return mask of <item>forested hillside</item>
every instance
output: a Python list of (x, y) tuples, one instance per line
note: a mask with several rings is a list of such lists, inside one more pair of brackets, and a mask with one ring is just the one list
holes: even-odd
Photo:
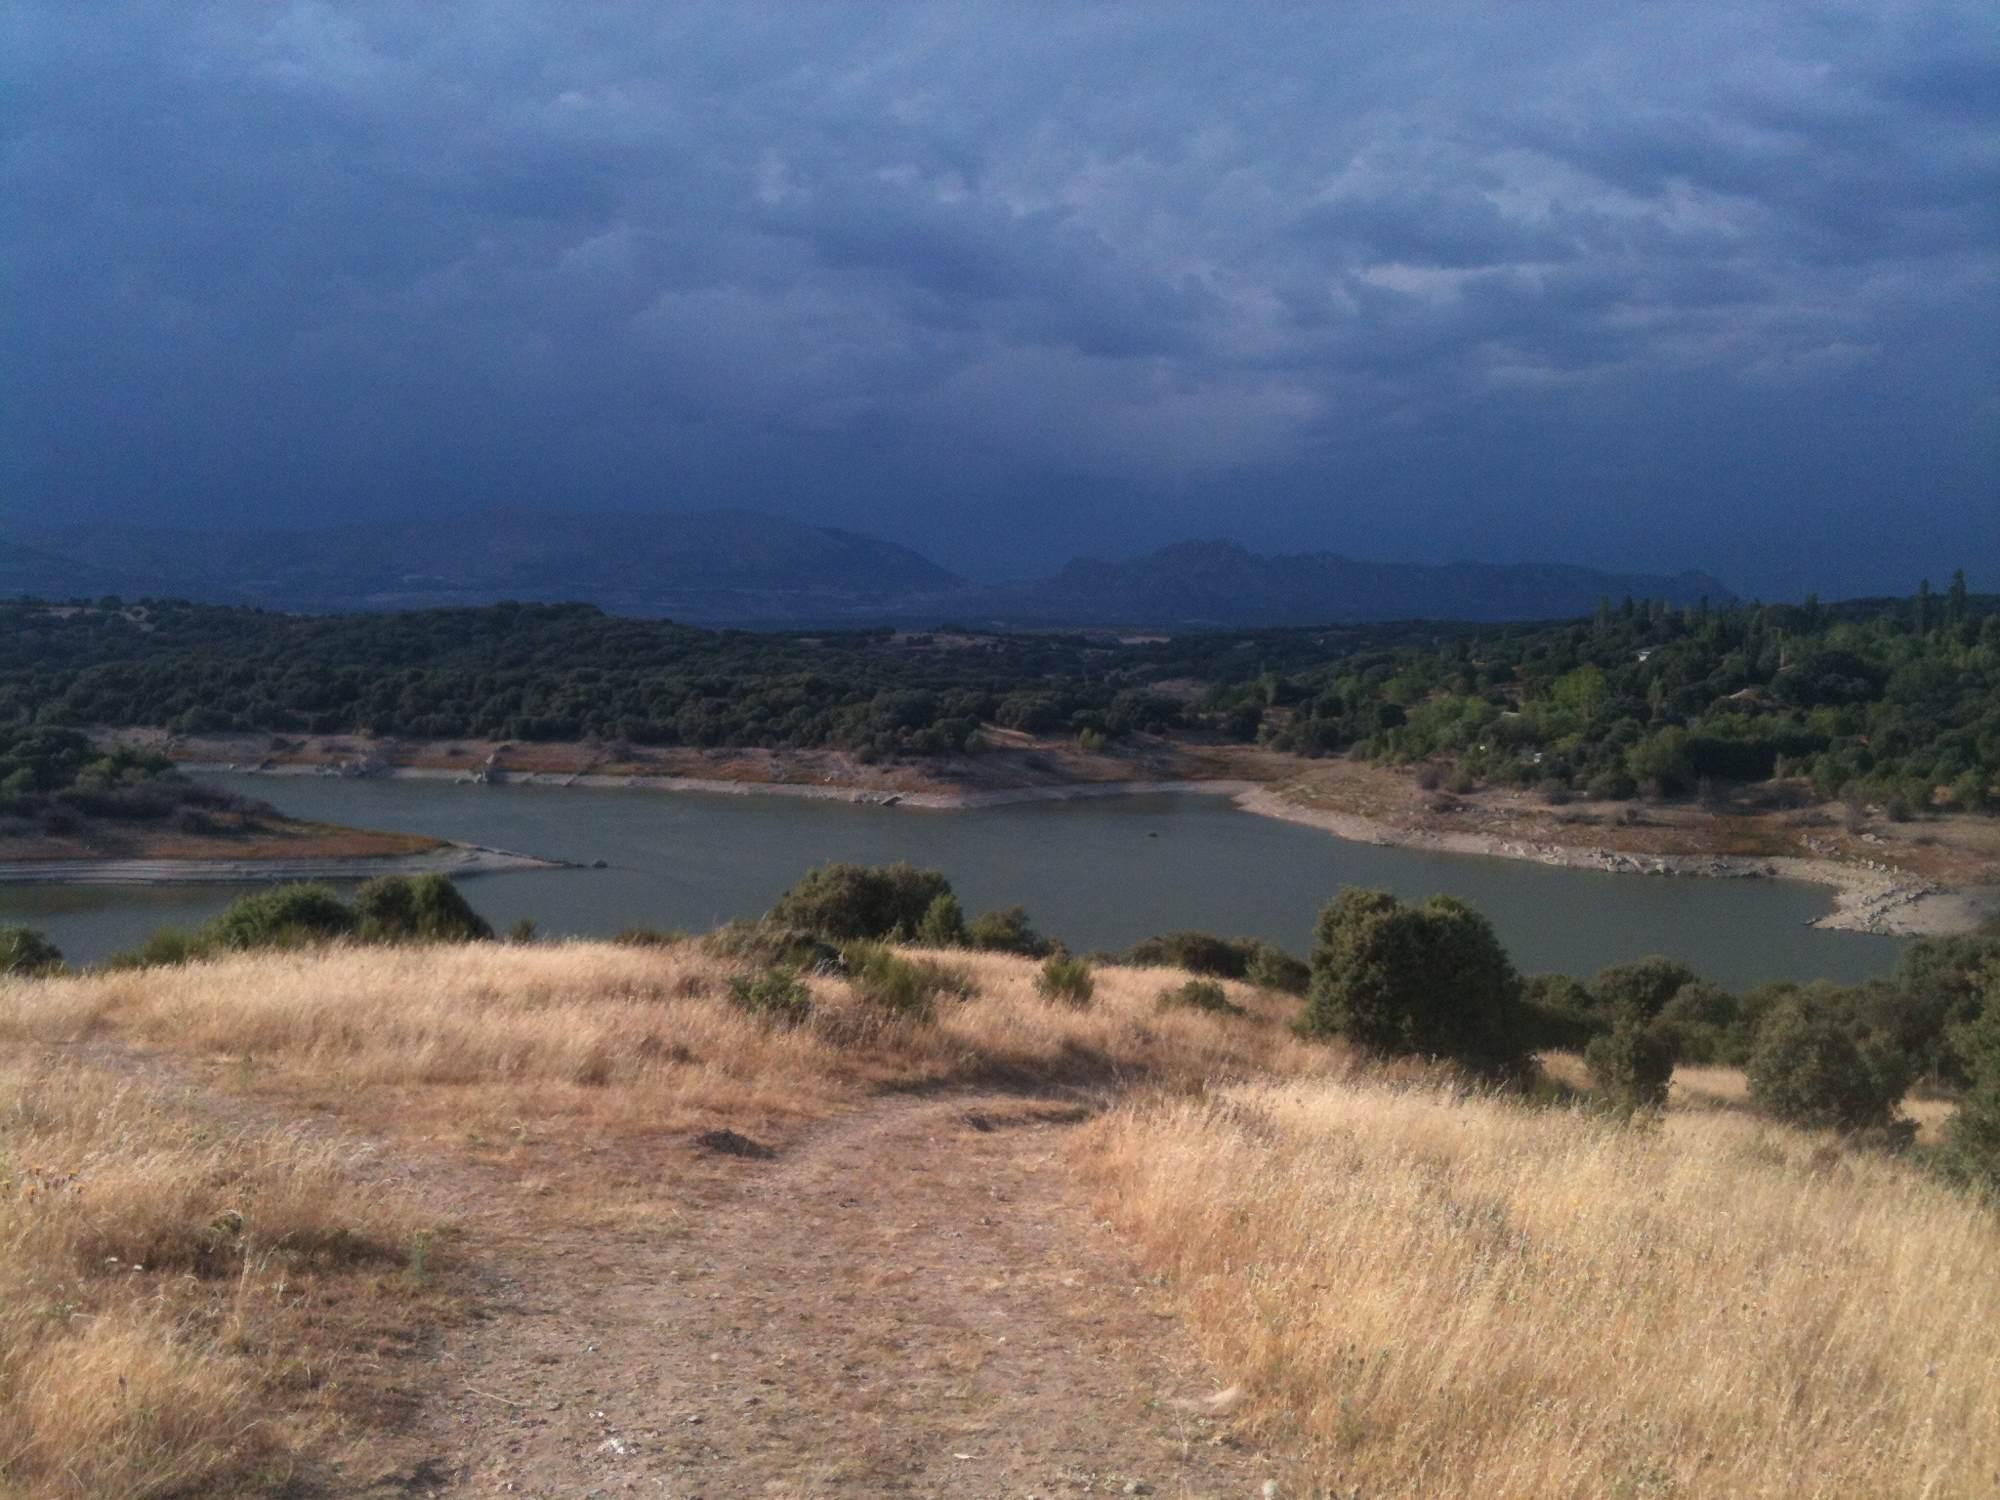
[(1485, 626), (1431, 622), (1144, 637), (937, 632), (745, 633), (607, 616), (589, 605), (502, 605), (473, 609), (314, 618), (171, 602), (60, 609), (29, 601), (0, 605), (0, 725), (157, 726), (177, 731), (366, 732), (427, 739), (620, 740), (646, 745), (836, 747), (878, 757), (976, 751), (983, 724), (1110, 744), (1135, 732), (1185, 732), (1313, 754), (1342, 753), (1433, 767), (1431, 774), (1605, 797), (1696, 794), (1704, 783), (1802, 778), (1818, 796), (1865, 795), (1910, 807), (1987, 805), (2000, 774), (2000, 598), (1970, 595), (1960, 577), (1945, 594), (1822, 605), (1669, 606), (1664, 601), (1604, 601), (1593, 618), (1557, 624)]
[(1432, 649), (1357, 657), (1258, 685), (1286, 714), (1269, 736), (1279, 745), (1302, 750), (1341, 750), (1359, 744), (1376, 757), (1401, 762), (1447, 757), (1461, 776), (1606, 798), (1694, 793), (1704, 783), (1806, 777), (1818, 798), (1857, 794), (1913, 809), (1942, 804), (1977, 810), (1990, 802), (2000, 764), (2000, 600), (1968, 595), (1961, 573), (1941, 598), (1925, 587), (1913, 599), (1712, 609), (1606, 603), (1589, 622), (1455, 637)]

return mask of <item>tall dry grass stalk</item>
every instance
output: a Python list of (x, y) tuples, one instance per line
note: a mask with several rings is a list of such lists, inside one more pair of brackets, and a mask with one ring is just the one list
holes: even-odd
[(1232, 985), (1230, 993), (1254, 1014), (1223, 1018), (1157, 1009), (1159, 989), (1182, 975), (1155, 969), (1103, 969), (1089, 1009), (1053, 1004), (1035, 993), (1036, 965), (1007, 955), (932, 953), (968, 980), (972, 998), (939, 1000), (934, 1024), (902, 1024), (866, 1003), (837, 978), (810, 978), (814, 1018), (801, 1028), (776, 1027), (727, 1003), (728, 979), (745, 968), (688, 943), (658, 948), (575, 943), (524, 948), (481, 943), (429, 948), (343, 948), (254, 954), (180, 967), (16, 983), (0, 996), (0, 1039), (75, 1040), (107, 1027), (124, 1036), (251, 1060), (350, 1100), (365, 1090), (392, 1091), (404, 1116), (442, 1111), (456, 1121), (582, 1116), (599, 1123), (678, 1128), (708, 1119), (783, 1121), (821, 1115), (869, 1088), (1015, 1079), (1025, 1083), (1148, 1081), (1194, 1087), (1219, 1079), (1319, 1071), (1338, 1064), (1327, 1048), (1298, 1041), (1285, 1026), (1297, 1002)]
[[(547, 1169), (618, 1156), (573, 1150), (577, 1132), (794, 1122), (833, 1112), (878, 1089), (969, 1084), (1140, 1086), (1132, 1102), (1087, 1131), (1078, 1157), (1144, 1258), (1171, 1275), (1212, 1361), (1253, 1391), (1252, 1414), (1278, 1440), (1301, 1439), (1333, 1494), (1483, 1497), (1981, 1495), (1995, 1492), (2000, 1454), (2000, 1223), (1902, 1165), (1759, 1122), (1740, 1109), (1740, 1074), (1684, 1078), (1681, 1108), (1652, 1130), (1448, 1091), (1421, 1067), (1361, 1070), (1342, 1052), (1292, 1035), (1297, 1001), (1227, 985), (1239, 1015), (1159, 1006), (1177, 971), (1101, 968), (1087, 1008), (1043, 999), (1034, 962), (995, 954), (926, 955), (960, 970), (967, 998), (939, 997), (930, 1022), (894, 1018), (834, 977), (811, 977), (812, 1018), (792, 1027), (732, 1005), (729, 981), (748, 968), (696, 945), (352, 948), (243, 955), (183, 968), (0, 983), (0, 1044), (76, 1044), (101, 1033), (206, 1055), (353, 1113), (470, 1135), (548, 1123)], [(0, 1481), (35, 1494), (165, 1494), (285, 1453), (300, 1431), (253, 1401), (285, 1349), (318, 1357), (310, 1329), (276, 1332), (257, 1277), (219, 1272), (288, 1255), (304, 1266), (395, 1245), (411, 1228), (306, 1136), (229, 1136), (165, 1101), (81, 1070), (55, 1077), (19, 1066), (0, 1094)], [(638, 1151), (633, 1177), (657, 1178), (657, 1156)]]
[(19, 1061), (0, 1064), (0, 1493), (25, 1496), (144, 1496), (218, 1493), (252, 1473), (271, 1478), (320, 1430), (329, 1384), (339, 1378), (313, 1300), (328, 1279), (373, 1274), (396, 1263), (413, 1222), (393, 1200), (358, 1186), (340, 1149), (293, 1134), (234, 1131), (187, 1112), (145, 1082), (74, 1064), (49, 1066)]
[(1834, 1496), (1990, 1496), (2000, 1488), (2000, 1226), (1991, 1215), (1890, 1159), (1842, 1155), (1815, 1138), (1722, 1112), (1669, 1117), (1661, 1129), (1620, 1128), (1579, 1112), (1530, 1110), (1497, 1099), (1359, 1080), (1241, 1085), (1208, 1099), (1129, 1107), (1092, 1128), (1083, 1157), (1110, 1212), (1153, 1266), (1169, 1274), (1210, 1357), (1249, 1388), (1266, 1428), (1307, 1442), (1328, 1491), (1373, 1497)]

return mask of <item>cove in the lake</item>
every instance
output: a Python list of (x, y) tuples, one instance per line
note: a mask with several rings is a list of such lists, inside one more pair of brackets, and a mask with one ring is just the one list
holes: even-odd
[[(1079, 950), (1122, 948), (1146, 935), (1186, 927), (1268, 939), (1304, 955), (1316, 911), (1343, 884), (1374, 885), (1413, 899), (1448, 891), (1488, 914), (1523, 972), (1583, 973), (1649, 953), (1669, 953), (1733, 988), (1775, 979), (1859, 980), (1889, 972), (1903, 947), (1898, 939), (1806, 927), (1831, 904), (1825, 889), (1790, 881), (1641, 877), (1552, 868), (1519, 861), (1365, 845), (1237, 810), (1225, 797), (1166, 794), (939, 812), (749, 796), (334, 778), (265, 779), (251, 785), (229, 782), (299, 817), (373, 828), (418, 832), (606, 867), (499, 874), (467, 883), (472, 903), (501, 930), (528, 916), (545, 936), (607, 936), (633, 926), (698, 930), (761, 913), (808, 868), (832, 859), (880, 863), (903, 859), (946, 872), (969, 912), (1021, 903), (1043, 929)], [(0, 889), (0, 919), (42, 926), (75, 962), (96, 961), (161, 925), (200, 923), (241, 892), (224, 887), (18, 887)]]

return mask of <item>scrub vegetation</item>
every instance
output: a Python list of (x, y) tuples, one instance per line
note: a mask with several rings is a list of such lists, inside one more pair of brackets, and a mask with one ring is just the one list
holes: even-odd
[(46, 725), (10, 724), (0, 716), (0, 839), (76, 835), (104, 825), (135, 825), (181, 835), (257, 833), (286, 822), (271, 807), (224, 789), (183, 779), (164, 756), (123, 748), (99, 749), (80, 731)]

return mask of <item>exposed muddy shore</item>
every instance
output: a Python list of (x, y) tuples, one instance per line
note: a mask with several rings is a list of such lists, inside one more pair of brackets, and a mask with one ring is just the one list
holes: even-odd
[[(1873, 861), (1781, 855), (1755, 856), (1635, 853), (1593, 846), (1404, 827), (1364, 815), (1301, 805), (1264, 782), (1224, 779), (1130, 780), (960, 791), (893, 791), (835, 783), (770, 782), (684, 776), (382, 766), (359, 772), (315, 765), (188, 764), (190, 772), (315, 776), (364, 775), (400, 779), (786, 797), (937, 811), (1160, 794), (1226, 795), (1243, 811), (1309, 826), (1341, 838), (1371, 844), (1528, 861), (1567, 868), (1673, 877), (1801, 880), (1833, 889), (1834, 907), (1814, 926), (1903, 937), (1970, 931), (2000, 911), (2000, 886), (1949, 887)], [(205, 874), (204, 879), (305, 878)], [(526, 868), (540, 862), (489, 864), (478, 868)], [(486, 851), (505, 861), (527, 858)]]
[(412, 854), (273, 858), (198, 859), (118, 858), (0, 860), (0, 884), (105, 885), (251, 884), (323, 880), (362, 880), (385, 875), (443, 874), (454, 877), (522, 870), (560, 868), (563, 862), (478, 845), (447, 843), (434, 849)]

